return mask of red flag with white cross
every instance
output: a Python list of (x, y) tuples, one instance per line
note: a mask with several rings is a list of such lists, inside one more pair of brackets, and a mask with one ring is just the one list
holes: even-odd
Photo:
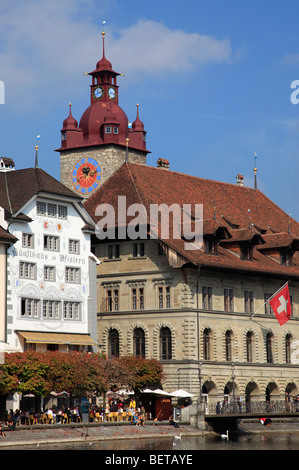
[(284, 287), (275, 294), (269, 301), (270, 304), (278, 321), (280, 325), (282, 325), (287, 322), (290, 318), (291, 312), (291, 307), (288, 284)]

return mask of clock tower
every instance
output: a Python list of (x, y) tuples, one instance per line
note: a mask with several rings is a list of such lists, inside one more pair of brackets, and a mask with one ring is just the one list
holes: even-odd
[(97, 190), (106, 179), (127, 160), (135, 163), (146, 164), (146, 157), (149, 152), (146, 148), (146, 133), (139, 117), (139, 108), (137, 104), (137, 117), (129, 129), (129, 121), (126, 114), (119, 105), (119, 88), (116, 80), (120, 74), (114, 71), (111, 63), (105, 58), (105, 33), (102, 31), (102, 58), (97, 62), (95, 70), (89, 73), (92, 78), (92, 82), (90, 86), (90, 104), (81, 117), (79, 124), (72, 114), (71, 103), (69, 107), (69, 115), (63, 122), (63, 126), (61, 130), (61, 146), (57, 150), (60, 154), (60, 174), (61, 182), (78, 194), (86, 198)]

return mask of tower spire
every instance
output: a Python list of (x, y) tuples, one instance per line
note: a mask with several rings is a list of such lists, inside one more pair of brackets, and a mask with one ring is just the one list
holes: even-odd
[(258, 154), (254, 153), (255, 162), (255, 166), (253, 170), (254, 172), (254, 189), (257, 189), (257, 167), (256, 163), (257, 159), (257, 155)]
[(36, 144), (35, 149), (35, 168), (38, 168), (38, 147)]
[(38, 147), (37, 142), (40, 138), (40, 135), (37, 135), (36, 138), (35, 153), (35, 168), (38, 168)]
[(105, 31), (102, 31), (102, 58), (105, 58)]
[(105, 19), (103, 22), (102, 20), (102, 26), (103, 24), (102, 31), (102, 58), (105, 59), (105, 30), (104, 26), (106, 23)]

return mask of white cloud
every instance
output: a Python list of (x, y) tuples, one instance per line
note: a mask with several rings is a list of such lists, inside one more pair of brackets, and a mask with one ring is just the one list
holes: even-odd
[[(78, 96), (85, 91), (82, 82), (86, 83), (83, 74), (92, 70), (101, 56), (101, 19), (107, 11), (107, 3), (99, 0), (53, 0), (49, 2), (45, 0), (26, 0), (28, 1), (12, 0), (0, 8), (0, 80), (4, 81), (6, 89), (6, 102), (29, 109), (34, 107), (44, 99), (45, 106), (54, 99), (59, 100), (63, 97), (66, 102), (73, 96)], [(141, 73), (147, 77), (168, 72), (187, 73), (212, 64), (226, 63), (232, 60), (232, 49), (228, 39), (219, 40), (209, 36), (177, 30), (172, 30), (163, 24), (155, 21), (140, 20), (135, 24), (119, 31), (108, 25), (106, 39), (106, 55), (118, 72), (128, 73), (131, 81)]]
[(232, 52), (229, 40), (219, 40), (209, 36), (196, 33), (190, 33), (179, 30), (172, 30), (163, 24), (157, 22), (146, 20), (139, 20), (138, 23), (127, 29), (121, 30), (118, 38), (109, 38), (109, 53), (113, 59), (117, 60), (117, 64), (124, 69), (129, 70), (131, 74), (137, 72), (144, 72), (152, 74), (168, 72), (180, 72), (185, 73), (195, 69), (215, 63), (229, 62), (232, 58)]

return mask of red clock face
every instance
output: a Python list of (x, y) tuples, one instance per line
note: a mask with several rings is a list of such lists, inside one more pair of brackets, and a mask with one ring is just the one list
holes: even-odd
[(101, 176), (101, 169), (98, 163), (92, 158), (82, 158), (75, 166), (72, 172), (72, 181), (74, 186), (77, 191), (83, 194), (91, 194), (94, 190), (98, 188), (100, 182)]

